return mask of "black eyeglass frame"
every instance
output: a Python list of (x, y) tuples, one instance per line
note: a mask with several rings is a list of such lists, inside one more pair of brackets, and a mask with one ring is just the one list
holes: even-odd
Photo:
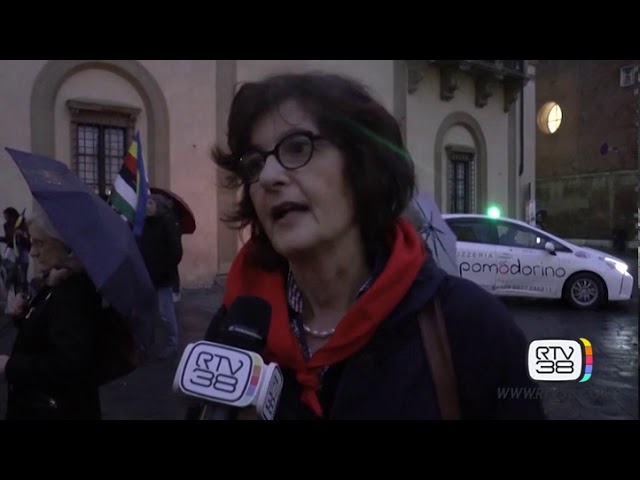
[[(249, 179), (247, 174), (243, 167), (243, 158), (250, 153), (252, 154), (257, 153), (261, 155), (263, 160), (262, 167), (263, 169), (269, 156), (273, 155), (280, 165), (287, 170), (295, 170), (306, 166), (310, 161), (315, 151), (315, 144), (317, 140), (328, 140), (323, 136), (310, 131), (295, 131), (285, 136), (276, 144), (272, 150), (268, 151), (264, 151), (257, 148), (253, 148), (248, 151), (241, 157), (239, 162), (240, 166), (239, 171), (240, 175), (244, 178), (247, 184), (252, 184), (258, 181), (262, 169), (257, 174), (253, 180)], [(298, 137), (299, 136), (305, 136), (310, 142), (311, 148), (307, 159), (302, 164), (292, 167), (286, 165), (281, 161), (279, 150), (284, 143), (294, 137)]]

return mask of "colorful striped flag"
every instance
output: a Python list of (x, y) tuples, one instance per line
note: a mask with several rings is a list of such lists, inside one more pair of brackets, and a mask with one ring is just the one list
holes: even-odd
[(125, 219), (132, 225), (134, 236), (141, 236), (146, 212), (146, 203), (150, 193), (144, 165), (140, 135), (137, 131), (134, 139), (130, 146), (118, 175), (115, 180), (109, 199), (109, 204)]

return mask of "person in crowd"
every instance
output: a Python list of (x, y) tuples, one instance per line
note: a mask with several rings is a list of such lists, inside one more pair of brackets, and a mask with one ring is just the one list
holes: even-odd
[(17, 210), (12, 207), (8, 207), (3, 212), (5, 221), (3, 227), (4, 231), (4, 235), (0, 237), (0, 243), (5, 243), (6, 245), (2, 252), (0, 267), (0, 277), (7, 295), (7, 302), (12, 302), (14, 296), (20, 293), (29, 296), (29, 290), (28, 276), (29, 262), (30, 238), (23, 215), (19, 214)]
[[(182, 211), (176, 201), (169, 200), (170, 207), (170, 211), (173, 213), (179, 233), (180, 237), (181, 249), (182, 247), (182, 234), (181, 221)], [(177, 265), (174, 272), (174, 278), (172, 287), (173, 299), (174, 302), (179, 302), (181, 299), (181, 283), (179, 270)]]
[(102, 418), (98, 385), (96, 381), (97, 363), (96, 353), (98, 320), (102, 306), (102, 298), (81, 264), (70, 247), (66, 245), (41, 208), (37, 208), (27, 224), (31, 236), (31, 257), (38, 265), (42, 280), (38, 293), (31, 299), (22, 292), (16, 295), (6, 312), (13, 318), (18, 331), (10, 355), (0, 355), (0, 378), (8, 383), (6, 420), (66, 420), (75, 419), (96, 420)]
[(176, 310), (173, 299), (173, 286), (178, 265), (182, 258), (183, 253), (179, 231), (174, 217), (171, 211), (168, 199), (160, 194), (151, 194), (147, 201), (145, 222), (142, 233), (138, 241), (141, 252), (151, 279), (157, 291), (158, 297), (160, 314), (165, 325), (166, 339), (165, 346), (158, 352), (158, 358), (165, 359), (175, 356), (178, 352), (178, 345), (179, 337)]

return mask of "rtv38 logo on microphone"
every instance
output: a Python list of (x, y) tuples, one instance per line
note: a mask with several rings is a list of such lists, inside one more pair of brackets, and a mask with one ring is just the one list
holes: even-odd
[(252, 362), (249, 354), (240, 351), (236, 352), (226, 351), (223, 353), (212, 353), (208, 351), (199, 352), (195, 358), (196, 367), (193, 371), (194, 375), (190, 380), (192, 384), (200, 387), (211, 388), (222, 397), (228, 396), (228, 400), (235, 401), (239, 399), (239, 395), (246, 388), (246, 384), (249, 378), (249, 367)]
[(262, 419), (272, 420), (275, 416), (283, 384), (283, 375), (278, 365), (274, 363), (265, 364), (262, 358), (257, 353), (207, 341), (203, 341), (187, 345), (174, 379), (173, 391), (200, 398), (207, 401), (242, 408), (253, 405)]
[(209, 342), (201, 342), (194, 344), (186, 359), (180, 383), (182, 390), (203, 398), (240, 407), (249, 405), (255, 396), (264, 364), (261, 357), (257, 354), (225, 345), (221, 345)]

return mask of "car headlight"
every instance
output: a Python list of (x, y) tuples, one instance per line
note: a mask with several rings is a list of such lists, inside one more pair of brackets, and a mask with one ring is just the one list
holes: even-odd
[(613, 259), (609, 257), (603, 257), (604, 262), (610, 267), (617, 270), (618, 271), (623, 274), (627, 272), (628, 268), (628, 266), (626, 263)]

